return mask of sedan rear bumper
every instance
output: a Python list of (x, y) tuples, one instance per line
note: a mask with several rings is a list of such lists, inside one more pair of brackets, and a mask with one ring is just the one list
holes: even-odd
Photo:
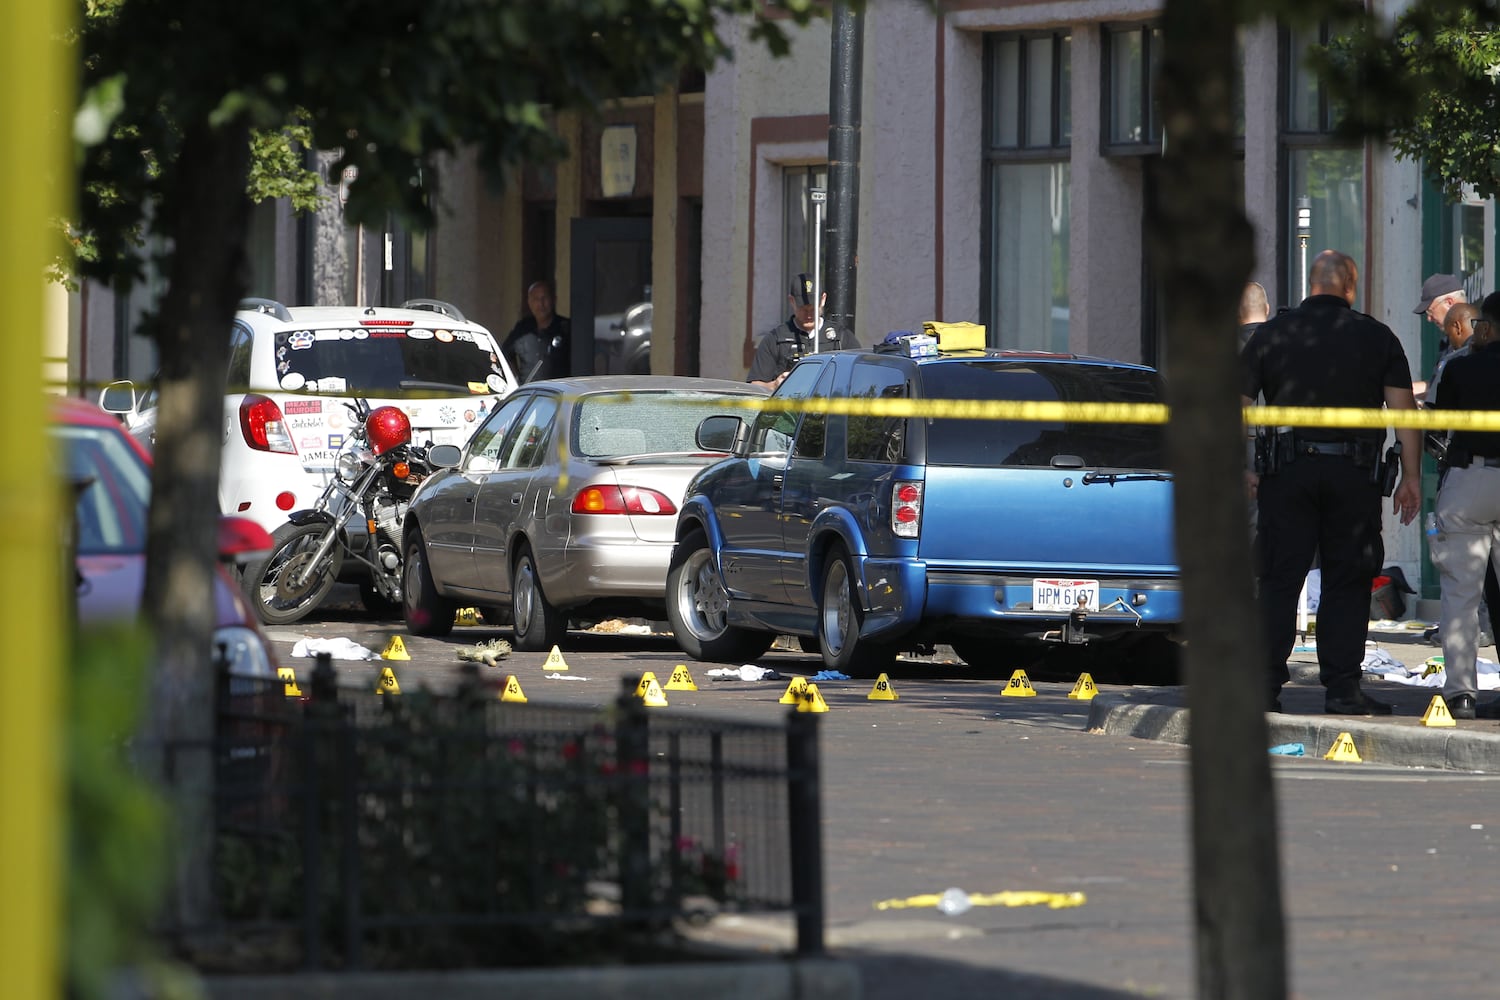
[[(555, 579), (544, 578), (543, 585), (550, 600), (557, 605), (574, 605), (601, 598), (637, 598), (662, 601), (668, 565), (674, 545), (673, 541), (655, 542), (638, 540), (575, 538), (568, 549), (550, 563), (561, 568)], [(549, 561), (540, 561), (545, 568)]]

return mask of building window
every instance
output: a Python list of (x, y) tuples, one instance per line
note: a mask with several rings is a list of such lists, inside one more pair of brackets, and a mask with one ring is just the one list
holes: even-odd
[(1161, 52), (1161, 33), (1159, 28), (1148, 26), (1106, 28), (1104, 49), (1106, 90), (1106, 152), (1115, 154), (1159, 152), (1161, 145), (1161, 124), (1154, 83)]
[(814, 244), (816, 214), (809, 194), (815, 189), (827, 190), (828, 178), (826, 165), (786, 166), (783, 173), (783, 184), (782, 267), (781, 280), (785, 296), (785, 283), (798, 273), (813, 274), (817, 267), (814, 253), (820, 253), (824, 263), (820, 277), (820, 288), (827, 291), (826, 268), (827, 250), (826, 241), (818, 248)]
[[(1282, 145), (1287, 186), (1282, 215), (1288, 237), (1286, 301), (1296, 303), (1306, 294), (1307, 267), (1312, 256), (1324, 249), (1335, 249), (1353, 256), (1361, 275), (1366, 275), (1365, 176), (1363, 147), (1339, 140), (1333, 135), (1341, 113), (1324, 86), (1306, 65), (1308, 49), (1328, 43), (1332, 30), (1326, 22), (1309, 28), (1283, 32), (1283, 120)], [(1310, 233), (1304, 241), (1299, 228), (1299, 206), (1309, 208)], [(1361, 282), (1356, 308), (1363, 308), (1365, 286)]]
[(982, 308), (990, 345), (1022, 349), (1067, 351), (1069, 335), (1068, 282), (1069, 257), (1070, 35), (1063, 32), (1024, 35), (996, 34), (986, 37), (985, 159)]

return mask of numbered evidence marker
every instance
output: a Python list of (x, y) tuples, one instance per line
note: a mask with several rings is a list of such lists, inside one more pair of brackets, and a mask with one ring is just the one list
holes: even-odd
[(1434, 695), (1421, 720), (1422, 726), (1433, 727), (1456, 727), (1456, 722), (1449, 709), (1444, 698), (1440, 695)]
[(825, 713), (829, 711), (829, 707), (815, 683), (807, 683), (806, 687), (799, 699), (797, 705), (797, 712)]
[(647, 671), (642, 676), (635, 691), (635, 695), (646, 707), (668, 707), (668, 703), (659, 683), (651, 671)]
[(410, 660), (410, 656), (405, 647), (403, 639), (398, 635), (393, 635), (380, 655), (382, 659), (391, 660)]
[(669, 690), (697, 691), (698, 689), (687, 667), (679, 663), (674, 669), (664, 689)]
[(284, 682), (284, 696), (289, 697), (303, 697), (298, 685), (293, 668), (284, 666), (277, 668), (277, 678)]
[(1329, 750), (1324, 756), (1324, 760), (1359, 763), (1362, 761), (1349, 732), (1341, 732), (1335, 740)]
[(1097, 687), (1090, 673), (1084, 672), (1080, 676), (1068, 696), (1070, 699), (1085, 700), (1092, 700), (1098, 693)]
[(797, 676), (792, 679), (785, 692), (779, 700), (779, 704), (788, 705), (798, 705), (808, 686), (808, 682), (805, 677)]
[(885, 701), (894, 701), (899, 700), (899, 696), (894, 690), (886, 673), (882, 672), (878, 676), (873, 687), (866, 700)]
[(527, 699), (514, 675), (508, 675), (502, 688), (499, 700), (504, 702), (521, 703), (526, 703)]
[(546, 660), (543, 665), (543, 671), (565, 672), (570, 670), (569, 666), (566, 662), (558, 645), (554, 645), (551, 649)]
[(1023, 669), (1016, 669), (1002, 691), (1001, 696), (1018, 697), (1033, 697), (1037, 695), (1027, 675)]
[(456, 608), (454, 623), (457, 626), (477, 626), (479, 623), (479, 613), (477, 608), (472, 607)]
[(382, 669), (377, 682), (376, 693), (382, 695), (390, 694), (398, 696), (401, 692), (397, 679), (391, 667), (387, 666)]

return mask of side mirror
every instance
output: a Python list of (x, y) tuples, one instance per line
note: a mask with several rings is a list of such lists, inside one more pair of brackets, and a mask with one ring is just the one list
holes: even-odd
[(127, 380), (122, 380), (108, 383), (101, 391), (99, 402), (100, 407), (106, 411), (117, 415), (128, 414), (135, 410), (136, 404), (136, 390), (134, 384)]
[(705, 418), (698, 426), (695, 437), (696, 445), (703, 451), (732, 453), (744, 426), (744, 420), (739, 416), (727, 415), (716, 415)]
[(441, 468), (455, 468), (460, 464), (462, 457), (462, 452), (459, 447), (449, 444), (431, 446), (427, 451), (427, 461), (434, 469)]

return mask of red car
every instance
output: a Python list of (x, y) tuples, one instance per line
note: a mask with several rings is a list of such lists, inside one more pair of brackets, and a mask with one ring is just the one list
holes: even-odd
[[(138, 441), (126, 433), (117, 419), (94, 404), (73, 398), (58, 398), (53, 402), (51, 432), (58, 447), (61, 472), (77, 489), (76, 518), (77, 609), (80, 625), (133, 618), (138, 610), (144, 583), (147, 518), (150, 500), (151, 457)], [(242, 518), (223, 517), (219, 529), (220, 564), (216, 586), (217, 617), (215, 643), (228, 659), (232, 675), (275, 679), (276, 667), (269, 645), (231, 578), (227, 564), (260, 556), (272, 546), (268, 533)]]

